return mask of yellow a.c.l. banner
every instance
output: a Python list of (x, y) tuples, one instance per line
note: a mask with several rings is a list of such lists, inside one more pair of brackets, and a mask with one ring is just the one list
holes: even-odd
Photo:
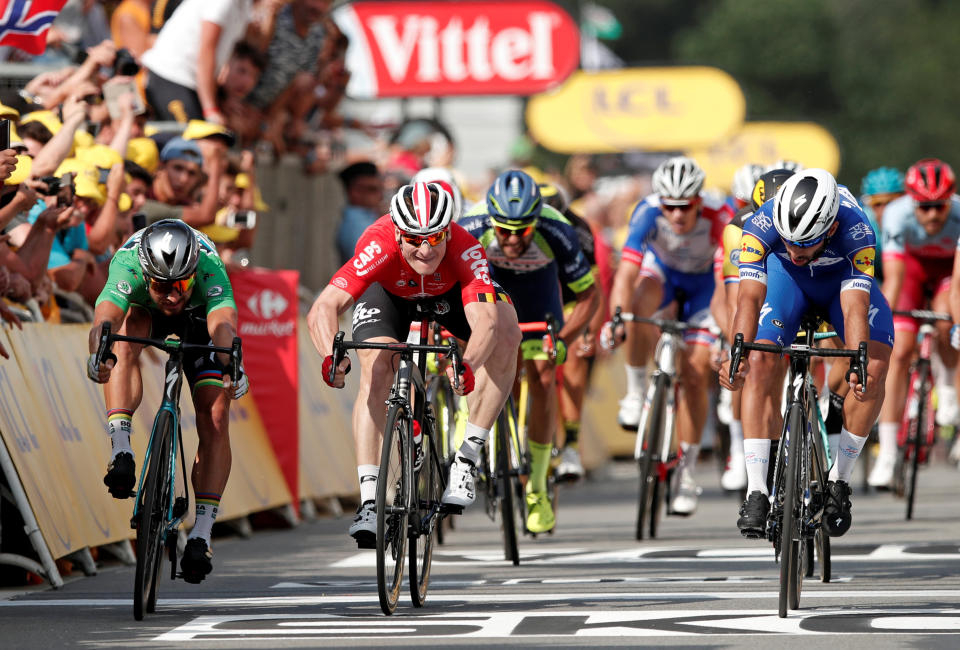
[(546, 148), (563, 153), (607, 153), (637, 150), (676, 151), (707, 147), (725, 140), (740, 129), (745, 116), (745, 99), (737, 82), (726, 72), (710, 66), (636, 68), (594, 72), (575, 72), (560, 88), (531, 97), (526, 112), (526, 122), (531, 135)]
[(723, 142), (707, 148), (688, 149), (687, 154), (695, 159), (706, 172), (706, 186), (729, 191), (735, 172), (742, 166), (749, 163), (769, 165), (779, 160), (789, 160), (799, 162), (805, 167), (823, 168), (836, 175), (840, 162), (840, 152), (838, 144), (830, 132), (820, 125), (810, 122), (748, 122), (734, 135)]

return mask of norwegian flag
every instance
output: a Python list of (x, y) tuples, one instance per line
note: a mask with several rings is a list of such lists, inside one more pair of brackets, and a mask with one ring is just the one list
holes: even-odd
[(68, 0), (0, 0), (0, 45), (11, 46), (31, 54), (38, 55), (43, 53), (46, 47), (47, 30)]

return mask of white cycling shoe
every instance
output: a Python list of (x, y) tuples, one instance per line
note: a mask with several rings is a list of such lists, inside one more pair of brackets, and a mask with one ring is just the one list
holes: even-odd
[(557, 481), (562, 482), (576, 482), (583, 478), (585, 472), (581, 460), (578, 450), (574, 447), (569, 446), (565, 446), (560, 454), (560, 461), (556, 468), (555, 473)]
[(458, 454), (450, 468), (448, 484), (441, 499), (441, 504), (465, 507), (470, 505), (475, 501), (476, 495), (475, 481), (476, 477), (476, 468)]
[(877, 456), (874, 467), (868, 477), (867, 482), (870, 487), (879, 488), (888, 488), (892, 482), (895, 463), (895, 458), (886, 454), (881, 454)]
[(745, 489), (747, 485), (747, 474), (743, 455), (731, 455), (728, 459), (726, 468), (721, 477), (721, 486), (724, 491), (739, 491)]
[(692, 477), (687, 471), (680, 470), (680, 477), (676, 484), (675, 496), (672, 501), (671, 506), (671, 513), (677, 515), (691, 515), (696, 509), (701, 490)]
[(622, 429), (637, 431), (638, 427), (643, 403), (643, 398), (641, 394), (628, 394), (619, 402), (620, 406), (618, 417), (618, 422)]

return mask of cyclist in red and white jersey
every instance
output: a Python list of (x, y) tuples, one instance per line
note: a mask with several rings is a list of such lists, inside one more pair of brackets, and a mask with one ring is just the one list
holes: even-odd
[[(452, 219), (457, 208), (451, 195), (436, 183), (417, 183), (401, 187), (391, 202), (390, 212), (368, 227), (358, 241), (353, 258), (344, 263), (318, 297), (307, 316), (310, 335), (318, 352), (326, 357), (323, 364), (324, 380), (333, 387), (343, 387), (351, 363), (347, 357), (335, 368), (330, 353), (338, 327), (338, 317), (353, 305), (353, 340), (393, 343), (407, 339), (411, 321), (422, 319), (418, 306), (437, 314), (436, 321), (467, 344), (463, 354), (464, 370), (460, 377), (460, 394), (468, 395), (469, 417), (464, 441), (450, 469), (448, 485), (442, 499), (445, 504), (468, 506), (475, 500), (475, 462), (513, 383), (521, 335), (515, 310), (506, 293), (491, 280), (483, 246)], [(361, 548), (372, 548), (375, 543), (375, 502), (381, 435), (385, 422), (385, 405), (394, 376), (393, 354), (382, 350), (357, 350), (361, 368), (359, 395), (354, 405), (353, 420), (361, 503), (349, 532)]]

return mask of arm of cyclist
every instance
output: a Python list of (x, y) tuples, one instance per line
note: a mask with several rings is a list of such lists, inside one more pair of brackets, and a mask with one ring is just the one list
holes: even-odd
[[(618, 307), (625, 312), (631, 312), (632, 296), (638, 280), (640, 269), (640, 265), (624, 258), (618, 266), (610, 296), (610, 312), (614, 313)], [(614, 330), (613, 321), (606, 321), (601, 331), (601, 345), (608, 349), (612, 349), (624, 342), (626, 335), (625, 327), (621, 325)]]
[(597, 311), (600, 304), (600, 294), (595, 283), (591, 285), (576, 294), (576, 301), (574, 307), (557, 336), (559, 340), (555, 342), (556, 353), (555, 364), (560, 365), (567, 359), (568, 343), (579, 337), (584, 331)]
[[(844, 319), (845, 338), (844, 345), (849, 349), (856, 349), (861, 342), (870, 342), (870, 331), (868, 317), (870, 302), (870, 295), (867, 291), (853, 290), (842, 291), (840, 297), (841, 307)], [(848, 380), (850, 389), (857, 401), (863, 401), (882, 389), (876, 381), (868, 382), (865, 389), (863, 378), (858, 377), (856, 373), (850, 373)]]
[(98, 303), (94, 312), (93, 325), (88, 336), (88, 350), (89, 354), (87, 366), (87, 376), (96, 383), (106, 383), (115, 364), (111, 358), (97, 365), (95, 363), (103, 323), (109, 323), (112, 332), (118, 332), (127, 312), (109, 300), (103, 300)]
[[(736, 333), (743, 333), (745, 342), (752, 342), (755, 338), (759, 323), (760, 310), (766, 295), (766, 284), (758, 281), (741, 278), (738, 293), (736, 313), (734, 317), (732, 331)], [(733, 382), (729, 382), (729, 359), (724, 360), (720, 367), (719, 378), (721, 386), (729, 390), (738, 390), (742, 387), (749, 368), (748, 356), (743, 356)]]
[[(207, 314), (206, 320), (208, 332), (214, 346), (230, 348), (237, 334), (238, 314), (234, 308), (225, 306), (215, 309)], [(249, 391), (249, 380), (245, 372), (241, 374), (236, 386), (233, 385), (230, 369), (231, 356), (224, 353), (216, 353), (216, 358), (223, 368), (222, 380), (224, 389), (232, 399), (238, 399)]]
[(951, 329), (951, 334), (950, 338), (951, 344), (955, 349), (960, 349), (960, 314), (960, 246), (958, 246), (955, 256), (949, 294), (949, 305), (950, 311), (954, 324)]
[(881, 287), (881, 291), (891, 308), (895, 309), (902, 289), (905, 271), (905, 265), (902, 257), (885, 254), (883, 257), (883, 272), (884, 278)]
[(606, 321), (607, 307), (607, 300), (597, 283), (598, 290), (599, 302), (597, 309), (594, 312), (587, 327), (583, 332), (580, 338), (580, 344), (576, 352), (577, 356), (583, 358), (593, 357), (596, 353), (596, 347), (599, 340), (599, 334), (603, 327)]
[[(496, 333), (499, 316), (497, 302), (489, 303), (469, 302), (464, 304), (464, 312), (471, 331), (470, 337), (462, 354), (463, 371), (461, 373), (457, 394), (462, 396), (471, 393), (474, 387), (474, 369), (478, 368), (486, 362), (498, 343)], [(453, 386), (454, 370), (449, 365), (445, 370)]]
[(345, 384), (345, 376), (351, 366), (349, 357), (345, 356), (334, 370), (331, 352), (335, 336), (339, 330), (339, 317), (351, 307), (354, 301), (348, 292), (330, 284), (322, 291), (313, 304), (307, 317), (308, 330), (312, 341), (318, 353), (324, 357), (323, 368), (323, 379), (330, 387), (343, 388)]

